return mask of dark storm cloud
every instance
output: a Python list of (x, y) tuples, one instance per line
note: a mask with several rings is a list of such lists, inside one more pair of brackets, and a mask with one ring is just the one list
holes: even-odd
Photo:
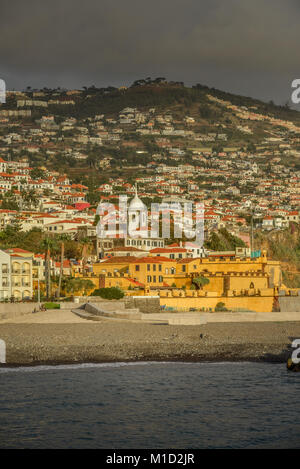
[(240, 93), (280, 101), (286, 100), (290, 94), (290, 82), (299, 76), (297, 52), (300, 35), (299, 31), (300, 9), (297, 0), (154, 0), (150, 2), (142, 0), (25, 0), (1, 0), (0, 37), (1, 77), (6, 79), (8, 87), (24, 88), (28, 85), (78, 87), (92, 83), (99, 86), (128, 84), (135, 79), (147, 76), (161, 76), (190, 83), (199, 82)]

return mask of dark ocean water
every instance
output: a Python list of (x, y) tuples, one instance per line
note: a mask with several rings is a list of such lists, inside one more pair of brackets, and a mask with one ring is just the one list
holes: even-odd
[(212, 364), (156, 363), (124, 364), (120, 364), (0, 369), (0, 448), (7, 448), (207, 448), (300, 448), (300, 416), (299, 407), (300, 385), (300, 373), (287, 372), (284, 364), (224, 363)]

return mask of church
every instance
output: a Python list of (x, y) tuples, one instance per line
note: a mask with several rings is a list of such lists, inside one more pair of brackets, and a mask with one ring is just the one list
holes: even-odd
[(148, 210), (146, 206), (139, 197), (136, 186), (135, 195), (127, 207), (122, 207), (122, 198), (120, 198), (120, 207), (114, 206), (108, 211), (108, 204), (101, 202), (98, 206), (97, 213), (100, 217), (97, 227), (97, 257), (101, 258), (105, 257), (105, 252), (118, 247), (129, 248), (135, 248), (146, 252), (156, 248), (165, 248), (165, 243), (164, 239), (159, 237), (153, 238), (148, 227)]

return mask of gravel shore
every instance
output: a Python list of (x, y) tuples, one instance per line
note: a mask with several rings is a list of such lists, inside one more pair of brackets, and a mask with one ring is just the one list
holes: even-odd
[(0, 324), (0, 338), (5, 340), (7, 349), (6, 366), (94, 362), (137, 361), (155, 360), (162, 361), (255, 361), (284, 362), (291, 353), (290, 345), (294, 338), (300, 338), (300, 322), (262, 323), (221, 323), (192, 326), (173, 326), (139, 323), (131, 323), (127, 321), (107, 321), (91, 322), (77, 317), (71, 312), (52, 312), (24, 316), (11, 322), (3, 320)]

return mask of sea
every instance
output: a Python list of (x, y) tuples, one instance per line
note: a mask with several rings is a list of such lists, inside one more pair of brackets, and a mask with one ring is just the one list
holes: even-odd
[(161, 449), (242, 448), (300, 448), (300, 416), (299, 407), (300, 385), (300, 373), (287, 372), (285, 364), (253, 363), (244, 362), (234, 363), (220, 363), (141, 362), (135, 363), (93, 364), (5, 368), (0, 368), (0, 448), (95, 448), (118, 449), (153, 448)]

